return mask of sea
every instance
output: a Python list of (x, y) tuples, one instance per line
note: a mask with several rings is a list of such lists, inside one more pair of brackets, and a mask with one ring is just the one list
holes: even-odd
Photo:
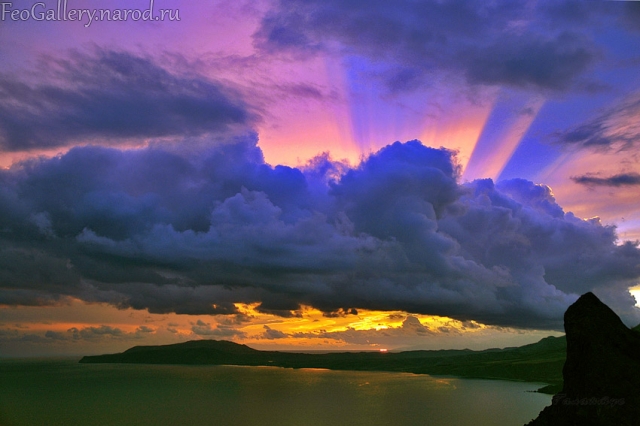
[(242, 426), (418, 426), (521, 426), (535, 417), (552, 400), (549, 395), (532, 392), (543, 384), (487, 380), (463, 379), (401, 373), (336, 371), (317, 369), (290, 369), (269, 367), (102, 364), (79, 364), (77, 359), (48, 359), (32, 360), (0, 359), (0, 426), (46, 425), (85, 426), (129, 425)]

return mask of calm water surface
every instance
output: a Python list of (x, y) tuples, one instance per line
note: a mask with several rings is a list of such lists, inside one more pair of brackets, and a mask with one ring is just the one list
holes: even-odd
[(308, 369), (296, 370), (265, 367), (122, 365), (116, 364), (80, 364), (75, 360), (0, 360), (0, 426), (40, 425), (158, 425), (319, 426), (323, 425), (404, 426), (424, 425), (433, 426), (508, 426), (520, 426), (535, 417), (543, 407), (550, 404), (551, 396), (528, 392), (540, 387), (536, 384), (495, 381), (457, 379), (398, 373), (332, 371)]

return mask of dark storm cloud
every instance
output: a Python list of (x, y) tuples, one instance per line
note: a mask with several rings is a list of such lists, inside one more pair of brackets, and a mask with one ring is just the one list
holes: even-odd
[[(636, 284), (639, 271), (637, 262), (640, 254), (636, 245), (630, 242), (616, 246), (617, 238), (614, 227), (601, 225), (598, 219), (586, 221), (577, 218), (570, 213), (562, 213), (548, 189), (520, 179), (494, 185), (490, 180), (481, 180), (470, 184), (472, 192), (461, 199), (466, 209), (465, 215), (457, 217), (448, 217), (440, 222), (440, 229), (458, 240), (465, 257), (470, 257), (488, 268), (497, 267), (506, 268), (512, 277), (519, 285), (501, 287), (498, 291), (509, 298), (520, 297), (525, 305), (540, 303), (539, 315), (553, 315), (554, 309), (561, 300), (560, 294), (581, 294), (587, 287), (603, 294), (611, 291), (627, 299), (627, 303), (613, 302), (623, 314), (634, 315), (633, 301), (625, 289)], [(538, 188), (546, 189), (545, 197)]]
[[(78, 147), (56, 158), (31, 160), (0, 172), (0, 262), (0, 303), (11, 305), (57, 304), (69, 297), (160, 313), (227, 314), (229, 321), (214, 328), (205, 322), (193, 324), (193, 333), (226, 337), (238, 335), (235, 326), (244, 319), (233, 303), (260, 304), (257, 310), (283, 316), (300, 316), (300, 305), (314, 306), (329, 315), (356, 314), (358, 309), (395, 310), (447, 316), (460, 320), (532, 328), (561, 328), (564, 309), (582, 293), (594, 290), (630, 322), (640, 320), (627, 288), (638, 283), (640, 252), (634, 244), (616, 245), (615, 229), (593, 221), (583, 221), (562, 210), (547, 187), (519, 179), (495, 184), (487, 179), (463, 185), (457, 183), (459, 171), (453, 152), (425, 147), (417, 141), (389, 145), (352, 168), (321, 155), (301, 169), (266, 165), (252, 135), (197, 152), (178, 153), (156, 148), (123, 151), (101, 147)], [(421, 333), (414, 320), (407, 319), (403, 327)]]
[[(47, 250), (42, 250), (38, 248), (28, 248), (18, 244), (6, 244), (0, 233), (0, 305), (23, 305), (40, 306), (56, 304), (66, 302), (66, 297), (78, 290), (81, 277), (69, 266), (67, 258), (62, 258)], [(37, 246), (37, 241), (33, 244)], [(44, 286), (47, 290), (43, 291)], [(4, 221), (0, 223), (8, 223)]]
[(469, 61), (466, 71), (468, 81), (475, 83), (500, 85), (504, 84), (512, 86), (537, 89), (542, 88), (554, 90), (561, 90), (570, 87), (575, 78), (587, 67), (594, 58), (594, 51), (585, 40), (574, 34), (564, 33), (552, 38), (544, 37), (533, 38), (529, 35), (513, 37), (505, 41), (501, 41), (480, 51), (472, 51), (462, 53)]
[(266, 16), (254, 37), (256, 46), (267, 52), (286, 52), (304, 56), (320, 51), (337, 51), (349, 55), (361, 55), (390, 66), (392, 70), (386, 82), (391, 90), (410, 90), (424, 83), (425, 77), (441, 71), (465, 76), (471, 84), (503, 85), (540, 90), (565, 90), (576, 86), (583, 74), (598, 57), (596, 43), (584, 34), (590, 34), (593, 26), (620, 12), (620, 7), (589, 2), (563, 1), (520, 2), (508, 1), (489, 2), (440, 1), (328, 0), (281, 0)]
[(12, 75), (0, 75), (0, 149), (7, 151), (17, 151), (64, 146), (74, 142), (89, 142), (108, 139), (110, 144), (122, 143), (135, 138), (194, 136), (223, 131), (231, 126), (246, 124), (253, 119), (240, 98), (220, 84), (198, 75), (177, 75), (164, 68), (152, 59), (136, 56), (130, 53), (105, 50), (97, 50), (91, 54), (75, 52), (66, 59), (47, 59), (37, 83)]
[(603, 178), (595, 176), (587, 175), (571, 177), (572, 180), (576, 183), (588, 186), (606, 186), (611, 187), (634, 186), (640, 185), (640, 174), (634, 173), (623, 173)]

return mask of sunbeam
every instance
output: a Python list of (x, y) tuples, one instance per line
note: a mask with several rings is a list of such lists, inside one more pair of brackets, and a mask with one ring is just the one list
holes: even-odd
[(487, 120), (471, 155), (470, 160), (463, 176), (467, 180), (472, 180), (476, 178), (488, 178), (497, 179), (507, 164), (544, 103), (544, 99), (538, 96), (508, 93), (503, 93), (499, 98)]
[(464, 114), (460, 116), (439, 116), (437, 122), (425, 129), (419, 138), (425, 145), (430, 146), (437, 147), (441, 146), (456, 151), (458, 163), (461, 167), (463, 171), (466, 169), (481, 133), (492, 109), (492, 105), (484, 105), (470, 109)]

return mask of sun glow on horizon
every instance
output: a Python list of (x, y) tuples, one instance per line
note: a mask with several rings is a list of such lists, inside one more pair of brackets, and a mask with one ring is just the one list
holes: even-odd
[[(260, 349), (332, 349), (349, 350), (386, 348), (390, 350), (403, 347), (424, 345), (434, 348), (453, 345), (467, 346), (471, 335), (486, 336), (501, 332), (496, 328), (472, 321), (463, 322), (446, 317), (414, 314), (401, 311), (376, 311), (360, 310), (355, 314), (342, 313), (328, 314), (304, 305), (294, 316), (286, 318), (260, 312), (258, 304), (236, 304), (238, 313), (234, 315), (215, 315), (155, 314), (129, 308), (121, 309), (105, 304), (89, 304), (76, 299), (69, 299), (66, 304), (35, 307), (12, 307), (0, 306), (0, 323), (16, 341), (29, 348), (38, 343), (45, 344), (52, 353), (84, 354), (123, 350), (136, 345), (167, 344), (200, 339), (230, 340)], [(457, 339), (466, 343), (454, 343)]]
[(640, 285), (637, 286), (630, 289), (629, 290), (630, 294), (635, 298), (636, 302), (636, 306), (640, 308)]

